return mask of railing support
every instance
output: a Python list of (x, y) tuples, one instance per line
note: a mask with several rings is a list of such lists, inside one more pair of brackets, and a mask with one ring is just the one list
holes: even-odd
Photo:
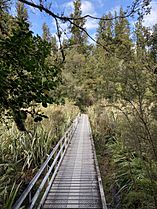
[(32, 195), (30, 190), (29, 195), (29, 204), (31, 204), (32, 199)]

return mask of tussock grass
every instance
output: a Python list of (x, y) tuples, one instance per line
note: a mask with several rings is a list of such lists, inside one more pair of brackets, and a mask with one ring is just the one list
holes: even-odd
[(37, 171), (40, 166), (44, 161), (57, 142), (71, 122), (74, 119), (78, 112), (78, 108), (71, 103), (67, 102), (65, 105), (50, 105), (46, 108), (38, 106), (38, 111), (44, 113), (49, 118), (45, 118), (40, 122), (35, 123), (33, 119), (29, 116), (27, 117), (26, 124), (27, 129), (31, 132), (31, 135), (24, 133), (19, 132), (15, 124), (11, 119), (7, 121), (7, 125), (3, 123), (0, 124), (0, 208), (11, 208), (13, 203), (17, 197), (27, 185)]
[(97, 155), (103, 182), (107, 203), (109, 208), (138, 209), (156, 209), (157, 179), (157, 162), (152, 153), (152, 142), (156, 146), (156, 129), (157, 123), (149, 112), (149, 107), (144, 109), (143, 112), (149, 122), (149, 126), (148, 126), (152, 141), (151, 143), (147, 138), (146, 131), (143, 121), (141, 119), (141, 115), (137, 114), (138, 107), (136, 103), (125, 106), (123, 102), (115, 103), (109, 103), (104, 100), (88, 108), (88, 112), (92, 128)]

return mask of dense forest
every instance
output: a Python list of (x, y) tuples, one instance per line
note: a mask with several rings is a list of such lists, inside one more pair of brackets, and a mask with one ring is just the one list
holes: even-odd
[(0, 125), (0, 208), (11, 209), (14, 202), (32, 178), (57, 142), (79, 111), (84, 112), (89, 115), (101, 173), (108, 208), (127, 209), (157, 209), (157, 203), (157, 24), (150, 28), (144, 27), (142, 17), (138, 18), (134, 25), (131, 25), (122, 7), (118, 11), (106, 13), (99, 21), (94, 44), (90, 44), (88, 35), (85, 27), (86, 19), (82, 18), (81, 1), (77, 0), (73, 1), (74, 11), (70, 16), (72, 23), (68, 27), (70, 38), (63, 39), (60, 44), (61, 31), (58, 30), (59, 41), (50, 32), (48, 25), (44, 22), (42, 28), (43, 32), (42, 36), (36, 35), (32, 32), (27, 7), (17, 0), (15, 17), (10, 13), (11, 1), (0, 0), (0, 112), (1, 116)]

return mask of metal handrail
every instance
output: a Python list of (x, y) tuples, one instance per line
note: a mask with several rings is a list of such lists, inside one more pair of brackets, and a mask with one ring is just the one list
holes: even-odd
[(107, 209), (107, 205), (105, 196), (104, 192), (103, 185), (102, 181), (99, 167), (98, 162), (96, 155), (95, 147), (93, 138), (92, 133), (92, 131), (91, 126), (89, 121), (88, 120), (89, 125), (89, 129), (91, 142), (94, 156), (95, 167), (96, 169), (98, 181), (98, 183), (100, 194), (102, 205), (102, 209)]
[[(39, 198), (39, 196), (44, 187), (47, 182), (49, 183), (44, 193), (38, 202), (39, 202), (38, 208), (40, 208), (44, 202), (45, 199), (58, 170), (66, 151), (69, 144), (71, 140), (79, 121), (79, 115), (80, 117), (79, 113), (78, 115), (63, 136), (59, 141), (48, 157), (39, 170), (30, 182), (26, 189), (23, 192), (19, 198), (14, 204), (12, 209), (19, 209), (22, 205), (27, 197), (29, 198), (29, 204), (28, 208), (31, 209), (33, 209), (36, 204), (36, 203)], [(48, 170), (38, 188), (33, 197), (31, 197), (31, 193), (32, 189), (39, 179), (39, 178), (46, 168), (48, 169)], [(57, 154), (56, 155), (51, 164), (52, 165), (48, 165), (50, 161), (53, 158), (55, 154)], [(51, 178), (49, 182), (48, 181), (49, 177), (51, 176)], [(56, 169), (53, 171), (54, 167)]]

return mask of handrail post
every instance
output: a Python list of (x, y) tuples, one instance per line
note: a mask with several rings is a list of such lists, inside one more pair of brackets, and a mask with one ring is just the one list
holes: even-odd
[(69, 135), (68, 131), (65, 135), (66, 138), (65, 145), (66, 146), (69, 140), (69, 136), (67, 135)]
[(30, 190), (28, 197), (29, 195), (28, 200), (29, 198), (29, 205), (31, 203), (32, 199), (32, 194)]
[[(47, 163), (46, 170), (46, 174), (49, 170), (49, 165)], [(48, 184), (49, 184), (50, 178), (48, 176), (47, 183)]]
[[(60, 144), (60, 150), (64, 144), (65, 137), (63, 137), (63, 139)], [(64, 151), (64, 146), (63, 149), (62, 148), (60, 156), (61, 158)]]
[[(54, 158), (53, 161), (55, 159), (57, 155), (57, 150), (54, 154)], [(56, 163), (55, 163), (53, 171), (54, 172), (56, 168)], [(60, 148), (60, 143), (59, 145), (59, 150)]]

